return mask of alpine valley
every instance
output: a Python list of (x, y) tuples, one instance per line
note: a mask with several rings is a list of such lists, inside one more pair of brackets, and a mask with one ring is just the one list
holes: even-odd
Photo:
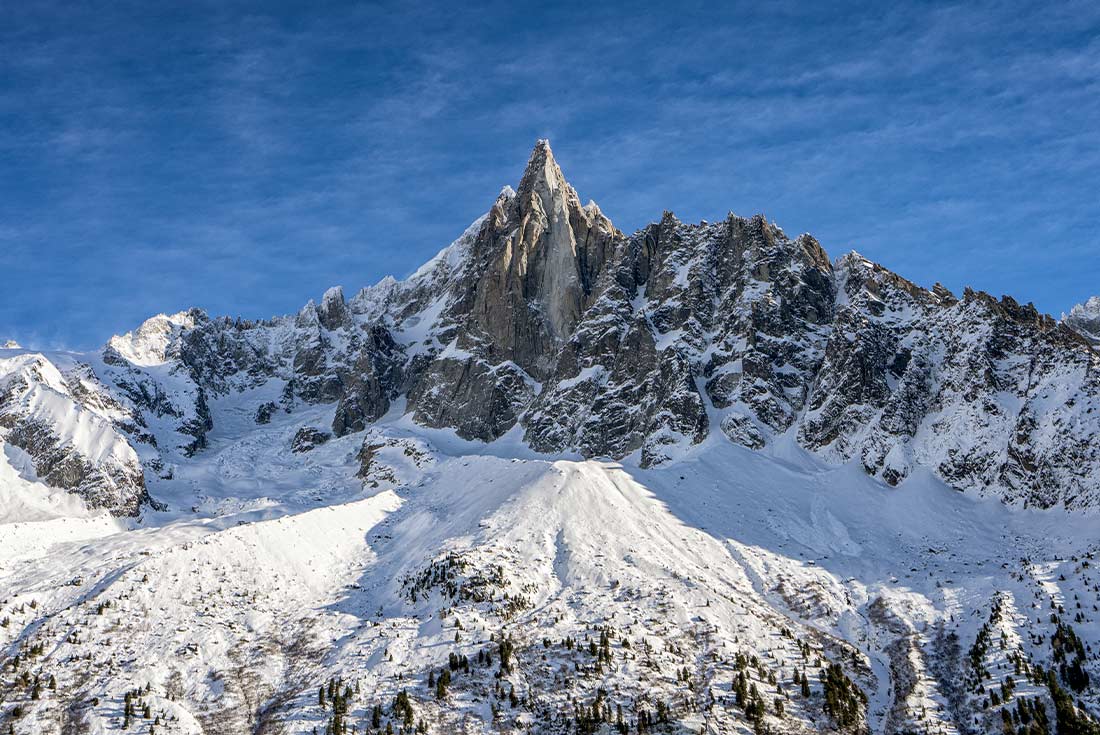
[(210, 316), (200, 310), (156, 316), (93, 353), (39, 352), (8, 342), (0, 351), (0, 733), (310, 734), (513, 733), (1100, 733), (1100, 316), (1099, 298), (1056, 320), (1010, 298), (921, 287), (853, 252), (833, 261), (809, 234), (792, 238), (762, 216), (687, 224), (668, 212), (634, 235), (621, 233), (593, 202), (584, 205), (540, 140), (515, 190), (508, 186), (458, 239), (403, 282), (388, 278), (349, 297), (335, 287), (296, 314), (264, 322)]

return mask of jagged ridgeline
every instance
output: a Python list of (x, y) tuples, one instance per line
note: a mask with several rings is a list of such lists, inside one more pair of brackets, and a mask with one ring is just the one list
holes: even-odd
[[(927, 290), (852, 252), (833, 262), (810, 234), (791, 238), (761, 215), (688, 225), (667, 211), (658, 222), (628, 236), (567, 183), (546, 141), (538, 142), (516, 190), (506, 187), (489, 209), (451, 245), (404, 282), (388, 278), (347, 300), (338, 287), (294, 316), (258, 322), (208, 317), (200, 310), (152, 318), (133, 333), (113, 338), (101, 354), (65, 358), (56, 366), (41, 356), (4, 359), (0, 409), (7, 442), (28, 452), (44, 481), (79, 493), (93, 504), (132, 515), (147, 497), (142, 472), (164, 476), (203, 447), (212, 422), (207, 401), (243, 390), (270, 396), (255, 404), (256, 421), (305, 405), (336, 404), (332, 425), (316, 429), (338, 437), (360, 431), (395, 408), (425, 427), (452, 428), (463, 438), (490, 442), (514, 431), (535, 451), (621, 458), (635, 453), (642, 467), (666, 463), (713, 434), (757, 450), (786, 437), (833, 463), (856, 459), (868, 473), (895, 486), (921, 466), (958, 489), (1024, 505), (1082, 507), (1100, 502), (1100, 359), (1086, 337), (1097, 323), (1098, 302), (1077, 308), (1061, 325), (1028, 305), (967, 290), (960, 299), (939, 285)], [(27, 396), (49, 391), (57, 411), (78, 413), (110, 438), (111, 452), (85, 447), (69, 426)]]

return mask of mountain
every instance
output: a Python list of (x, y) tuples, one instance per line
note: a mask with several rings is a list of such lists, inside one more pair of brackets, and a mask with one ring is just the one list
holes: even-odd
[(359, 432), (397, 406), (420, 426), (454, 429), (461, 438), (492, 442), (514, 430), (536, 451), (622, 458), (637, 453), (642, 467), (668, 462), (715, 431), (754, 450), (787, 435), (831, 463), (857, 461), (867, 472), (894, 486), (923, 466), (955, 488), (1022, 505), (1088, 507), (1100, 502), (1100, 359), (1088, 342), (1089, 307), (1077, 308), (1061, 325), (1027, 305), (968, 290), (959, 298), (940, 286), (924, 289), (852, 252), (833, 262), (809, 234), (792, 239), (761, 216), (690, 225), (670, 214), (629, 237), (617, 230), (594, 203), (582, 206), (544, 141), (539, 142), (515, 192), (509, 187), (459, 239), (405, 282), (386, 280), (346, 300), (338, 287), (294, 316), (261, 323), (208, 317), (200, 310), (152, 319), (87, 360), (106, 367), (94, 372), (133, 415), (129, 427), (158, 426), (136, 434), (168, 442), (151, 465), (157, 473), (202, 449), (210, 424), (206, 402), (214, 397), (265, 387), (278, 398), (256, 408), (263, 415), (301, 405), (336, 404), (330, 431), (337, 436)]
[(349, 297), (337, 286), (293, 315), (260, 321), (209, 316), (199, 309), (154, 317), (91, 354), (37, 352), (9, 343), (0, 353), (0, 725), (18, 732), (344, 732), (701, 732), (1094, 732), (1100, 710), (1095, 529), (1100, 497), (1100, 368), (1092, 300), (1058, 321), (1010, 298), (918, 286), (853, 252), (833, 260), (810, 234), (791, 238), (761, 215), (687, 225), (671, 214), (628, 236), (568, 184), (546, 140), (538, 142), (516, 188), (507, 187), (459, 238), (403, 282), (388, 278)]
[(1086, 338), (1095, 345), (1100, 345), (1100, 296), (1093, 296), (1083, 303), (1075, 305), (1068, 315), (1063, 314), (1062, 323), (1073, 329)]
[(40, 480), (48, 486), (77, 493), (93, 507), (105, 507), (134, 516), (142, 503), (148, 501), (142, 465), (124, 433), (135, 418), (134, 414), (118, 403), (85, 365), (48, 360), (41, 354), (24, 353), (8, 357), (0, 356), (0, 423), (6, 455), (21, 466), (29, 479)]

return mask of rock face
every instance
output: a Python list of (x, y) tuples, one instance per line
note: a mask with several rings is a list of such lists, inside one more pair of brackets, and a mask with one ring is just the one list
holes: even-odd
[(437, 348), (410, 376), (409, 405), (417, 421), (433, 427), (455, 427), (462, 437), (493, 440), (512, 427), (538, 394), (540, 385), (557, 374), (556, 358), (595, 299), (601, 275), (621, 236), (593, 203), (582, 207), (576, 192), (565, 180), (545, 140), (538, 143), (516, 192), (506, 189), (496, 200), (467, 249), (459, 280), (451, 287), (442, 312), (432, 331)]
[(210, 317), (198, 310), (152, 318), (134, 332), (111, 340), (96, 365), (96, 379), (122, 408), (115, 425), (134, 443), (157, 448), (146, 468), (179, 462), (204, 449), (213, 422), (210, 402), (256, 389), (255, 420), (263, 424), (307, 404), (333, 405), (331, 432), (336, 437), (358, 432), (397, 409), (426, 427), (452, 429), (465, 440), (493, 441), (510, 432), (537, 451), (623, 458), (634, 453), (643, 466), (668, 462), (713, 434), (758, 451), (782, 437), (835, 462), (857, 461), (871, 474), (894, 486), (923, 466), (957, 488), (1023, 504), (1078, 507), (1100, 504), (1100, 358), (1092, 345), (1100, 334), (1100, 298), (1076, 308), (1059, 324), (1027, 305), (968, 290), (959, 299), (940, 285), (925, 289), (852, 252), (833, 262), (813, 236), (790, 237), (761, 215), (688, 225), (667, 211), (660, 220), (629, 236), (617, 230), (594, 203), (584, 204), (562, 174), (546, 141), (538, 141), (516, 190), (507, 187), (462, 236), (404, 282), (388, 278), (347, 300), (337, 287), (295, 315), (259, 322)]
[[(828, 260), (811, 237), (792, 242), (760, 216), (747, 220), (731, 216), (719, 224), (684, 225), (668, 212), (661, 221), (624, 241), (602, 285), (599, 301), (590, 309), (559, 359), (560, 381), (544, 390), (528, 419), (527, 438), (537, 449), (558, 450), (573, 447), (586, 454), (621, 456), (640, 448), (643, 465), (666, 460), (673, 446), (696, 443), (705, 437), (712, 419), (735, 439), (751, 447), (763, 446), (765, 434), (785, 431), (803, 402), (806, 386), (790, 370), (809, 371), (821, 346), (818, 326), (830, 317), (832, 302)], [(765, 288), (761, 279), (781, 273)]]
[(1099, 356), (1080, 337), (1031, 307), (969, 290), (958, 300), (940, 286), (928, 292), (857, 256), (849, 254), (837, 264), (838, 304), (835, 322), (797, 436), (802, 445), (837, 461), (858, 458), (866, 470), (895, 485), (917, 466), (926, 466), (956, 488), (997, 495), (1006, 500), (1045, 507), (1061, 503), (1071, 506), (1095, 505), (1099, 499), (1094, 485), (1100, 455), (1096, 451), (1097, 425), (1092, 417), (1100, 392)]

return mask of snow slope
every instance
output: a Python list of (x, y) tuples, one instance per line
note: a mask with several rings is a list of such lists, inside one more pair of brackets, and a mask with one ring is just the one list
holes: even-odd
[[(22, 708), (15, 732), (120, 732), (127, 693), (134, 691), (135, 719), (161, 733), (324, 732), (334, 709), (318, 707), (317, 688), (335, 677), (352, 690), (346, 717), (363, 733), (375, 705), (400, 729), (393, 698), (404, 689), (429, 732), (576, 731), (578, 704), (607, 706), (612, 723), (621, 705), (627, 723), (667, 705), (668, 732), (752, 732), (733, 690), (742, 653), (746, 675), (767, 705), (762, 722), (776, 732), (830, 731), (836, 723), (823, 711), (822, 664), (835, 660), (866, 695), (865, 726), (875, 733), (934, 726), (941, 732), (985, 732), (1000, 724), (999, 710), (979, 705), (963, 654), (989, 619), (995, 598), (1011, 613), (997, 620), (1014, 647), (987, 664), (998, 678), (1010, 672), (1017, 647), (1033, 664), (1051, 665), (1051, 605), (1086, 604), (1075, 634), (1097, 647), (1095, 576), (1083, 560), (1095, 550), (1095, 518), (1061, 511), (1022, 511), (960, 494), (924, 473), (889, 489), (853, 466), (831, 467), (787, 441), (762, 454), (715, 439), (693, 448), (674, 465), (641, 470), (635, 456), (621, 463), (535, 456), (510, 436), (486, 446), (416, 427), (396, 410), (372, 431), (376, 447), (367, 487), (354, 480), (360, 463), (351, 443), (337, 439), (301, 457), (284, 450), (297, 417), (278, 418), (259, 436), (233, 430), (231, 402), (213, 407), (224, 428), (188, 478), (207, 490), (199, 505), (109, 527), (102, 515), (41, 524), (33, 536), (8, 523), (0, 550), (0, 647), (21, 663), (2, 667), (3, 709)], [(451, 655), (466, 656), (441, 699), (427, 679), (438, 677)], [(1019, 689), (1042, 702), (1047, 688), (1021, 682)], [(511, 643), (510, 666), (501, 673), (500, 640)], [(811, 694), (802, 697), (794, 672), (806, 672)], [(36, 700), (22, 674), (45, 681)], [(1096, 712), (1094, 689), (1081, 697)]]

